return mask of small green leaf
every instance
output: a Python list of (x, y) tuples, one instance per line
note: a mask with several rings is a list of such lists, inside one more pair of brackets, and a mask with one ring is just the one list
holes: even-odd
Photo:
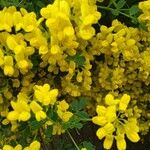
[(83, 56), (78, 52), (79, 53), (75, 53), (77, 54), (73, 56), (69, 56), (68, 55), (67, 60), (73, 60), (77, 65), (77, 66), (82, 68), (84, 65), (85, 61), (85, 57)]
[(131, 22), (135, 24), (138, 24), (138, 19), (136, 18), (132, 18)]
[(87, 99), (84, 97), (80, 97), (79, 100), (74, 100), (71, 104), (71, 109), (76, 112), (81, 110), (84, 109), (87, 103)]
[(111, 11), (114, 16), (118, 16), (119, 15), (119, 11), (120, 10), (115, 9), (111, 10)]
[(45, 120), (39, 121), (34, 120), (34, 122), (33, 120), (30, 124), (31, 130), (35, 130), (41, 128), (45, 122)]
[(85, 148), (88, 150), (95, 150), (95, 146), (90, 142), (85, 141), (80, 144), (80, 148), (84, 147)]
[(79, 111), (75, 114), (82, 120), (83, 120), (86, 119), (84, 120), (89, 119), (89, 116), (87, 112), (83, 111)]
[(80, 129), (84, 126), (82, 125), (84, 124), (80, 123), (80, 118), (76, 116), (73, 116), (69, 121), (62, 124), (63, 128), (63, 129), (68, 130), (66, 129), (71, 129), (75, 128)]
[(45, 129), (45, 134), (46, 138), (51, 138), (52, 136), (53, 126), (48, 126), (46, 130)]
[(57, 113), (53, 110), (55, 109), (49, 108), (47, 112), (47, 115), (51, 120), (56, 121), (58, 120), (58, 116)]
[(126, 3), (126, 1), (124, 0), (119, 0), (119, 2), (117, 4), (117, 9), (121, 9)]
[(129, 14), (132, 16), (138, 14), (140, 11), (138, 7), (138, 5), (133, 5), (129, 10)]
[(148, 31), (148, 27), (146, 23), (147, 22), (140, 22), (139, 24), (139, 28), (145, 31)]

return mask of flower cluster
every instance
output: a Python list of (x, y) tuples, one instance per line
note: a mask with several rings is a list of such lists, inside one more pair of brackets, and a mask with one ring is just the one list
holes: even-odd
[(3, 150), (34, 150), (32, 149), (36, 150), (40, 150), (40, 142), (36, 141), (33, 141), (30, 145), (24, 148), (21, 148), (23, 147), (19, 144), (13, 148), (12, 146), (8, 145), (4, 145)]
[(113, 143), (114, 138), (115, 139), (117, 143), (117, 147), (119, 150), (123, 150), (126, 149), (125, 135), (133, 142), (137, 142), (141, 139), (140, 138), (138, 134), (139, 130), (137, 119), (134, 115), (129, 115), (128, 111), (128, 107), (130, 100), (130, 96), (126, 94), (125, 94), (120, 98), (115, 99), (113, 95), (111, 94), (107, 94), (105, 98), (105, 105), (107, 106), (98, 105), (96, 108), (97, 116), (93, 117), (92, 120), (93, 123), (98, 125), (101, 126), (97, 131), (96, 134), (97, 135), (99, 139), (103, 139), (105, 136), (104, 144), (104, 148), (106, 149), (110, 149)]
[(57, 106), (58, 110), (57, 111), (58, 116), (62, 119), (62, 121), (66, 122), (70, 120), (69, 119), (74, 115), (69, 111), (67, 109), (69, 108), (69, 104), (64, 100), (60, 102), (59, 103)]
[(149, 32), (150, 30), (150, 12), (149, 8), (150, 4), (150, 0), (147, 0), (139, 3), (139, 7), (142, 11), (143, 12), (139, 17), (138, 19), (143, 22), (146, 22), (148, 27)]
[[(149, 108), (150, 96), (150, 91), (149, 87), (150, 83), (150, 14), (149, 10), (150, 0), (144, 1), (139, 3), (139, 7), (142, 11), (139, 17), (139, 21), (147, 23), (148, 31), (137, 28), (127, 26), (116, 19), (114, 19), (109, 27), (103, 24), (99, 25), (101, 13), (97, 10), (97, 0), (54, 0), (54, 2), (42, 8), (38, 17), (34, 12), (29, 12), (23, 8), (19, 9), (13, 6), (0, 10), (0, 107), (0, 127), (5, 129), (0, 131), (0, 139), (0, 148), (7, 149), (22, 149), (34, 140), (41, 141), (40, 137), (47, 141), (52, 141), (50, 136), (65, 133), (65, 131), (74, 127), (80, 126), (80, 122), (86, 114), (79, 106), (83, 104), (74, 103), (74, 108), (72, 105), (73, 101), (82, 98), (87, 98), (88, 104), (85, 110), (92, 116), (95, 112), (96, 107), (97, 116), (92, 118), (92, 122), (100, 126), (96, 133), (99, 139), (105, 138), (104, 143), (104, 148), (110, 149), (115, 138), (119, 150), (126, 149), (126, 145), (125, 136), (134, 143), (140, 140), (138, 133), (145, 134), (149, 132), (150, 122), (149, 124), (150, 112)], [(38, 142), (33, 143), (24, 150), (37, 149), (41, 149)], [(24, 141), (24, 145), (17, 145), (21, 140)], [(25, 135), (29, 134), (30, 137), (25, 136), (20, 138), (21, 133)], [(8, 146), (15, 142), (16, 147)], [(102, 0), (98, 0), (98, 4), (101, 4)], [(106, 94), (105, 102), (102, 100)], [(76, 111), (77, 107), (80, 110)]]

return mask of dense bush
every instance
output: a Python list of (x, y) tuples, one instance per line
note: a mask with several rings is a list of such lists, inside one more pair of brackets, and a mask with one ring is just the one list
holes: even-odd
[[(75, 131), (78, 133), (83, 126), (90, 122), (97, 125), (96, 135), (100, 140), (104, 139), (103, 144), (104, 149), (111, 149), (113, 142), (116, 141), (117, 149), (122, 150), (126, 149), (126, 138), (135, 143), (139, 141), (141, 137), (149, 132), (150, 122), (150, 53), (150, 0), (140, 2), (136, 1), (114, 0), (107, 1), (97, 0), (73, 0), (37, 1), (12, 0), (8, 1), (0, 0), (0, 23), (0, 148), (4, 150), (25, 150), (54, 149), (55, 146), (58, 150), (63, 149), (69, 150), (73, 149), (82, 150), (94, 150), (95, 146), (89, 141), (80, 141), (76, 143), (71, 133)], [(62, 145), (62, 135), (68, 135), (74, 145), (68, 144), (66, 140)]]

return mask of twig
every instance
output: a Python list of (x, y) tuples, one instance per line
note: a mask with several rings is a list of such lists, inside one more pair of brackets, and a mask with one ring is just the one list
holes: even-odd
[(75, 146), (77, 150), (81, 150), (80, 149), (73, 138), (69, 131), (67, 129), (67, 133)]
[(40, 141), (42, 145), (44, 150), (49, 150), (46, 144), (45, 144), (44, 140), (42, 136), (42, 130), (41, 127), (38, 131), (38, 136), (39, 134)]

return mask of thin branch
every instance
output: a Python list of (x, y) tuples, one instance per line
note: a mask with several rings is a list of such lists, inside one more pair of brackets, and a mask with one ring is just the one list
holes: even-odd
[(77, 150), (81, 150), (80, 149), (73, 138), (69, 131), (67, 129), (67, 133), (75, 146)]

